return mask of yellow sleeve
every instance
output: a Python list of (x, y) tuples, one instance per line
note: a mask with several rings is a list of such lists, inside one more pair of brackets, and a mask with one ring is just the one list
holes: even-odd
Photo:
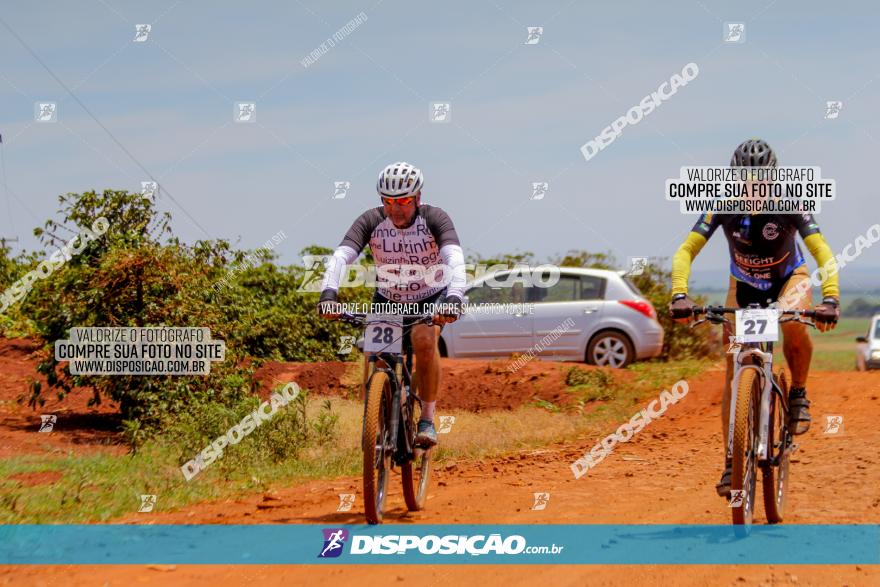
[(840, 293), (839, 286), (838, 269), (835, 257), (830, 247), (825, 240), (821, 233), (814, 233), (804, 238), (804, 242), (809, 251), (816, 261), (819, 267), (824, 267), (827, 273), (827, 277), (822, 284), (822, 293), (823, 297), (834, 297), (839, 299)]
[(688, 293), (688, 282), (692, 261), (699, 253), (707, 241), (706, 237), (696, 232), (691, 231), (686, 239), (679, 248), (673, 257), (672, 264), (672, 294)]

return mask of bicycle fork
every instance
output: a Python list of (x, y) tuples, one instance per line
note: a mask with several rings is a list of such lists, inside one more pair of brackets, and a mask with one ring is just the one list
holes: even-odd
[[(734, 373), (731, 383), (731, 391), (728, 428), (727, 458), (732, 459), (737, 400), (740, 380), (743, 373), (750, 369), (758, 371), (762, 386), (758, 427), (758, 436), (757, 457), (758, 461), (766, 461), (768, 457), (770, 406), (773, 398), (772, 379), (772, 354), (760, 350), (755, 347), (736, 353), (734, 357), (735, 367)], [(760, 366), (751, 364), (743, 366), (741, 358), (756, 356), (761, 362)]]

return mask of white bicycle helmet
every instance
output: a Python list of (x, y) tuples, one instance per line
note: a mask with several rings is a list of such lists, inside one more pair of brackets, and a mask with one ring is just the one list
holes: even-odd
[(394, 198), (405, 197), (414, 195), (420, 191), (424, 182), (422, 171), (407, 162), (396, 162), (385, 167), (380, 174), (377, 184), (377, 190), (380, 196)]

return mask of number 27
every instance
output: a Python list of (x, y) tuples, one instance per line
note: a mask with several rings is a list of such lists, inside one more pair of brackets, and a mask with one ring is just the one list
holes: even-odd
[[(767, 328), (768, 322), (767, 320), (760, 319), (758, 320), (744, 320), (745, 334), (750, 335), (759, 334), (763, 334)], [(756, 333), (756, 326), (760, 327), (759, 328)]]

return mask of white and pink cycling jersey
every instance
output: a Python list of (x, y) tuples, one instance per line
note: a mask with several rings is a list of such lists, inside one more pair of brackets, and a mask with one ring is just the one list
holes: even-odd
[[(394, 226), (390, 218), (386, 217), (383, 206), (368, 210), (356, 219), (329, 261), (322, 285), (322, 291), (337, 290), (345, 267), (355, 261), (362, 250), (369, 244), (377, 267), (377, 288), (380, 295), (394, 302), (417, 302), (433, 296), (446, 289), (446, 295), (463, 298), (466, 278), (463, 252), (453, 224), (447, 213), (439, 207), (421, 204), (411, 226), (402, 229)], [(412, 270), (419, 268), (437, 268), (426, 275), (416, 276)]]

